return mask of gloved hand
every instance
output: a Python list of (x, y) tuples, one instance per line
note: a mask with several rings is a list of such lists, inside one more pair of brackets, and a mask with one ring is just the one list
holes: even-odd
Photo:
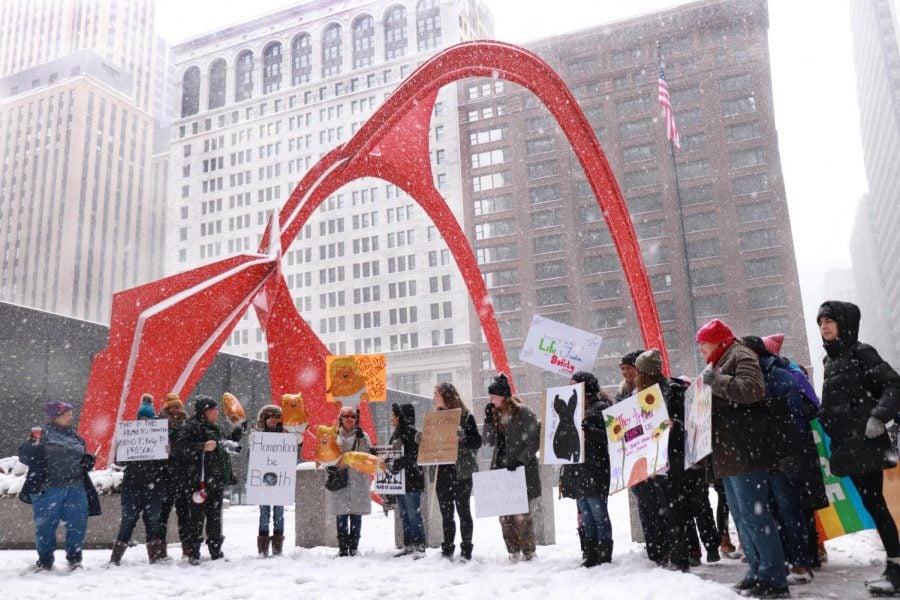
[(871, 439), (884, 435), (886, 430), (883, 422), (874, 417), (870, 417), (867, 422), (865, 432), (865, 437)]
[(587, 419), (583, 419), (581, 423), (582, 430), (585, 432), (592, 431), (599, 431), (601, 428), (596, 425), (592, 423)]
[(708, 386), (712, 385), (715, 380), (717, 374), (716, 374), (715, 370), (710, 368), (711, 369), (705, 369), (702, 373), (702, 377), (704, 384), (708, 385)]
[(494, 411), (495, 409), (492, 403), (488, 401), (488, 403), (485, 407), (485, 423), (492, 423), (494, 420)]
[(355, 429), (355, 435), (357, 439), (363, 439), (365, 434), (361, 427), (357, 426)]
[(465, 431), (462, 427), (458, 427), (457, 432), (457, 437), (460, 441), (464, 440), (465, 436)]
[[(85, 471), (89, 471), (93, 469), (95, 462), (95, 457), (90, 454), (84, 454), (80, 459), (80, 465)], [(883, 432), (883, 425), (882, 430)]]
[(514, 471), (519, 467), (523, 465), (517, 461), (513, 460), (508, 462), (507, 467), (506, 467), (508, 471)]

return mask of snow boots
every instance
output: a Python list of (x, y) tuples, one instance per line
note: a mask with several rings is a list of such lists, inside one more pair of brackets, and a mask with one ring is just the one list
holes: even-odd
[(583, 552), (582, 553), (585, 558), (581, 565), (582, 567), (591, 568), (598, 565), (598, 547), (596, 539), (588, 538), (584, 538)]
[(471, 560), (472, 558), (473, 544), (470, 542), (462, 542), (460, 545), (460, 558), (465, 561)]
[(350, 544), (350, 540), (349, 535), (338, 533), (338, 546), (339, 550), (338, 557), (345, 557), (349, 556)]
[(283, 549), (284, 535), (279, 533), (275, 533), (271, 538), (272, 554), (274, 556), (281, 556)]
[(873, 581), (869, 581), (865, 582), (867, 590), (872, 596), (900, 596), (900, 565), (892, 560), (888, 559), (885, 570), (880, 579)]
[(350, 534), (348, 538), (348, 551), (350, 556), (353, 557), (357, 556), (358, 552), (358, 548), (360, 537), (359, 530)]
[(269, 553), (269, 548), (270, 538), (267, 534), (265, 535), (257, 535), (257, 546), (258, 554), (259, 558), (264, 558), (268, 557)]
[(597, 565), (611, 563), (613, 551), (613, 539), (601, 540), (597, 543)]
[(117, 540), (113, 544), (112, 553), (109, 562), (112, 565), (118, 566), (121, 564), (121, 560), (124, 554), (128, 547), (128, 543)]
[(156, 539), (154, 540), (149, 540), (146, 545), (147, 547), (148, 559), (150, 564), (167, 561), (168, 557), (166, 553), (166, 544), (164, 540)]
[(579, 538), (580, 546), (582, 554), (582, 561), (587, 560), (587, 539), (585, 536), (584, 527), (578, 527), (577, 531)]
[(451, 559), (454, 555), (456, 546), (455, 544), (441, 543), (441, 556), (444, 558)]

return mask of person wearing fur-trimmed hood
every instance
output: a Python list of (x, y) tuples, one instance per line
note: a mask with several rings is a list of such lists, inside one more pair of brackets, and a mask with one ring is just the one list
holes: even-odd
[[(279, 556), (283, 553), (284, 531), (284, 507), (275, 505), (271, 506), (265, 505), (260, 505), (259, 523), (257, 541), (257, 549), (260, 557), (265, 557), (269, 555), (269, 546), (271, 542), (271, 552), (273, 556)], [(280, 406), (273, 404), (267, 404), (259, 409), (257, 416), (255, 431), (266, 433), (283, 433), (282, 410)], [(298, 452), (302, 445), (302, 437), (298, 435)], [(272, 523), (272, 536), (269, 535), (269, 526), (270, 516)]]

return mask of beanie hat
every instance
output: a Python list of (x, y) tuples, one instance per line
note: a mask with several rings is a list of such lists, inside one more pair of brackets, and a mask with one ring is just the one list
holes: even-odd
[(731, 330), (725, 323), (718, 319), (713, 319), (698, 330), (696, 337), (696, 343), (710, 343), (717, 344), (735, 339), (735, 336)]
[(488, 394), (493, 395), (507, 397), (511, 397), (512, 393), (508, 378), (503, 372), (494, 377), (493, 381), (488, 388)]
[(628, 354), (623, 355), (620, 361), (620, 365), (626, 365), (635, 366), (635, 362), (638, 356), (644, 352), (644, 349), (640, 349), (626, 353)]
[(589, 397), (599, 394), (600, 388), (598, 380), (592, 373), (585, 371), (580, 371), (575, 373), (571, 376), (571, 380), (577, 383), (584, 383), (584, 387), (585, 395)]
[(785, 335), (780, 333), (762, 338), (766, 349), (772, 354), (777, 356), (780, 355)]
[(168, 393), (161, 407), (161, 411), (167, 411), (174, 408), (181, 410), (185, 409), (183, 403), (180, 399), (178, 394), (174, 393)]
[(751, 336), (745, 336), (741, 338), (741, 343), (753, 351), (758, 357), (764, 358), (768, 356), (769, 352), (766, 348), (763, 340), (759, 337), (750, 335)]
[(654, 348), (650, 350), (642, 353), (635, 359), (635, 368), (642, 374), (653, 377), (658, 377), (662, 375), (662, 357), (659, 349)]
[(73, 406), (68, 403), (60, 401), (52, 401), (44, 404), (44, 410), (47, 417), (51, 420), (69, 411), (73, 410)]
[(208, 396), (197, 396), (194, 401), (194, 406), (195, 414), (199, 415), (206, 412), (207, 410), (218, 407), (218, 403), (212, 398)]
[(149, 394), (144, 394), (141, 398), (141, 404), (137, 412), (136, 418), (137, 420), (146, 419), (154, 419), (156, 416), (156, 412), (153, 405), (153, 397)]

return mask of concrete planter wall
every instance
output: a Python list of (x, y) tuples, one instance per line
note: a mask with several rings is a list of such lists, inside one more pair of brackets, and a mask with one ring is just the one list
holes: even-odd
[[(31, 505), (21, 502), (15, 496), (0, 497), (0, 550), (15, 549), (33, 549), (35, 545), (35, 533), (32, 509)], [(98, 549), (111, 548), (118, 533), (121, 517), (121, 498), (119, 494), (100, 495), (102, 515), (89, 518), (87, 533), (84, 545), (84, 549)], [(170, 515), (167, 533), (167, 543), (178, 542), (177, 522), (174, 509)], [(142, 522), (139, 522), (131, 541), (141, 543), (145, 542)], [(57, 531), (57, 548), (63, 548), (65, 529), (61, 524)]]

